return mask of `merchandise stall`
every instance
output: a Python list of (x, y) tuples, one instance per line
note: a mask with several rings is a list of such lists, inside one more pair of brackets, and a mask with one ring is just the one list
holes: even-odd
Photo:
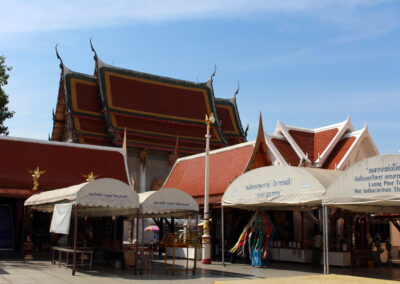
[[(199, 210), (199, 206), (195, 199), (184, 191), (174, 188), (165, 188), (157, 191), (150, 191), (138, 194), (139, 198), (140, 209), (139, 211), (142, 218), (142, 225), (145, 218), (166, 218), (170, 217), (179, 218), (186, 218), (191, 216), (195, 216), (196, 220), (195, 232), (185, 232), (181, 235), (173, 234), (168, 235), (164, 242), (165, 252), (165, 269), (167, 269), (167, 256), (173, 256), (172, 274), (176, 271), (175, 264), (175, 257), (186, 258), (186, 273), (189, 269), (194, 273), (196, 269), (197, 254), (199, 247), (199, 240), (197, 232), (197, 218)], [(188, 259), (193, 257), (193, 268), (188, 268)], [(142, 240), (142, 252), (144, 253), (144, 243)], [(144, 230), (142, 230), (142, 238), (140, 239), (144, 240)]]
[[(260, 168), (247, 172), (234, 180), (225, 192), (222, 198), (222, 222), (221, 226), (222, 236), (224, 233), (224, 216), (223, 211), (224, 207), (231, 207), (253, 211), (263, 212), (263, 210), (286, 211), (295, 211), (306, 212), (311, 210), (318, 209), (321, 205), (322, 195), (326, 189), (342, 172), (321, 169), (293, 167), (289, 166), (269, 166)], [(270, 252), (272, 260), (277, 260), (299, 262), (307, 263), (312, 261), (312, 251), (303, 245), (306, 242), (298, 242), (292, 241), (284, 242), (271, 236), (270, 243), (265, 249), (264, 256), (266, 257)], [(248, 242), (249, 231), (250, 227), (245, 227), (246, 233), (239, 238), (239, 246)], [(224, 251), (224, 242), (221, 243)], [(223, 262), (224, 264), (225, 258), (223, 253)]]
[[(380, 214), (385, 213), (399, 213), (400, 209), (400, 155), (380, 155), (362, 160), (350, 167), (328, 187), (326, 192), (323, 196), (324, 225), (326, 231), (325, 238), (325, 244), (328, 248), (329, 241), (328, 237), (329, 233), (328, 218), (328, 206), (331, 210), (338, 208), (351, 211), (365, 216), (366, 221), (370, 213)], [(369, 232), (365, 225), (365, 221), (361, 220), (359, 228), (356, 235), (363, 240)], [(379, 259), (379, 251), (384, 251), (380, 244), (382, 240), (377, 240), (378, 248), (371, 248), (369, 260), (372, 261), (373, 256), (377, 250)], [(331, 252), (329, 252), (329, 257), (324, 270), (329, 274), (329, 266), (331, 264)], [(353, 262), (359, 262), (359, 257), (356, 253), (353, 257)]]
[(89, 249), (82, 249), (77, 247), (78, 224), (78, 217), (109, 217), (122, 216), (126, 217), (139, 215), (139, 199), (137, 193), (128, 185), (118, 180), (110, 178), (103, 178), (64, 188), (43, 192), (32, 196), (25, 201), (25, 207), (31, 210), (46, 212), (53, 212), (53, 216), (50, 231), (59, 233), (68, 234), (71, 215), (74, 217), (74, 235), (72, 248), (60, 248), (59, 255), (63, 252), (67, 254), (72, 254), (72, 274), (75, 275), (77, 264), (77, 252), (82, 255), (81, 259), (83, 263), (85, 251), (92, 258), (92, 251)]

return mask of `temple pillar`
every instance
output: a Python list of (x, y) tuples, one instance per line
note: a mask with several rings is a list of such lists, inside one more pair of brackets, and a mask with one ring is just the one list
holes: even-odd
[(139, 192), (145, 192), (146, 190), (146, 178), (147, 174), (146, 170), (147, 170), (146, 164), (147, 156), (147, 151), (145, 150), (141, 150), (140, 152), (140, 156), (139, 175)]

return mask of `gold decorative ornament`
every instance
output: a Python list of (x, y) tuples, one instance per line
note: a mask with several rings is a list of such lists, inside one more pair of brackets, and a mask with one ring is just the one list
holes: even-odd
[(92, 171), (90, 173), (86, 175), (82, 174), (83, 177), (86, 178), (86, 182), (90, 182), (94, 181), (98, 176), (99, 178), (99, 175), (94, 175)]
[(31, 190), (36, 191), (38, 189), (39, 183), (38, 181), (41, 175), (47, 172), (46, 171), (46, 170), (41, 171), (39, 167), (37, 165), (36, 169), (32, 170), (28, 170), (28, 172), (32, 175), (33, 181), (33, 189)]

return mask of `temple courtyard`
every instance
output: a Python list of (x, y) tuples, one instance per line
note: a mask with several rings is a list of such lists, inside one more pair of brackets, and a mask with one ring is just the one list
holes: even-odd
[(259, 284), (278, 283), (282, 284), (291, 283), (359, 283), (367, 284), (372, 283), (393, 283), (400, 280), (400, 268), (393, 266), (383, 266), (371, 269), (365, 268), (347, 268), (331, 267), (331, 275), (322, 276), (322, 267), (287, 263), (274, 263), (272, 268), (254, 268), (247, 264), (228, 264), (224, 267), (220, 262), (214, 262), (210, 265), (199, 264), (196, 274), (181, 272), (176, 272), (174, 276), (169, 272), (165, 273), (162, 261), (155, 260), (153, 269), (136, 275), (132, 271), (112, 268), (103, 266), (96, 266), (91, 270), (78, 269), (75, 276), (71, 276), (71, 270), (51, 264), (50, 261), (42, 260), (26, 261), (19, 259), (1, 259), (0, 264), (0, 284), (7, 283), (97, 283), (165, 283), (170, 280), (179, 283), (234, 283)]

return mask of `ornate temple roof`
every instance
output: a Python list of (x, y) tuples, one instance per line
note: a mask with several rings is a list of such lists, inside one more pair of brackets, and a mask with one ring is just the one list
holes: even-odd
[(181, 153), (197, 153), (204, 150), (205, 134), (205, 125), (204, 120), (205, 114), (215, 113), (216, 121), (211, 130), (210, 148), (215, 149), (246, 141), (240, 120), (235, 99), (221, 99), (215, 98), (212, 82), (212, 76), (206, 83), (198, 83), (159, 76), (111, 66), (101, 61), (95, 52), (96, 69), (94, 76), (87, 75), (71, 71), (62, 64), (62, 72), (56, 112), (54, 118), (54, 125), (51, 140), (62, 141), (70, 140), (76, 142), (86, 144), (109, 145), (121, 146), (125, 128), (127, 135), (127, 145), (135, 147), (170, 151), (174, 150), (176, 138), (179, 138), (180, 148)]
[(340, 123), (313, 129), (302, 128), (283, 124), (279, 119), (274, 134), (265, 133), (267, 144), (274, 158), (276, 164), (298, 166), (305, 166), (330, 169), (337, 169), (342, 170), (349, 165), (346, 163), (352, 158), (359, 160), (363, 155), (366, 157), (379, 154), (379, 153), (368, 131), (367, 127), (359, 131), (355, 131), (352, 125), (349, 116), (347, 120)]
[(81, 175), (86, 175), (92, 172), (102, 178), (108, 177), (117, 179), (129, 184), (130, 180), (128, 174), (126, 160), (123, 150), (110, 147), (106, 147), (86, 145), (80, 145), (72, 143), (54, 142), (7, 137), (0, 136), (0, 153), (3, 162), (0, 166), (0, 195), (26, 197), (32, 194), (33, 181), (32, 175), (29, 171), (38, 167), (42, 170), (46, 171), (39, 179), (39, 186), (38, 191), (47, 190), (65, 187), (85, 182), (85, 178)]
[[(210, 151), (210, 182), (209, 187), (210, 203), (216, 204), (220, 204), (221, 198), (226, 189), (232, 181), (247, 171), (256, 168), (273, 164), (267, 153), (268, 151), (266, 144), (263, 133), (264, 133), (260, 115), (260, 121), (258, 134), (256, 140), (231, 146), (216, 150)], [(195, 198), (199, 204), (203, 204), (204, 200), (205, 153), (199, 154), (177, 159), (166, 181), (162, 188), (178, 188), (186, 192)]]

